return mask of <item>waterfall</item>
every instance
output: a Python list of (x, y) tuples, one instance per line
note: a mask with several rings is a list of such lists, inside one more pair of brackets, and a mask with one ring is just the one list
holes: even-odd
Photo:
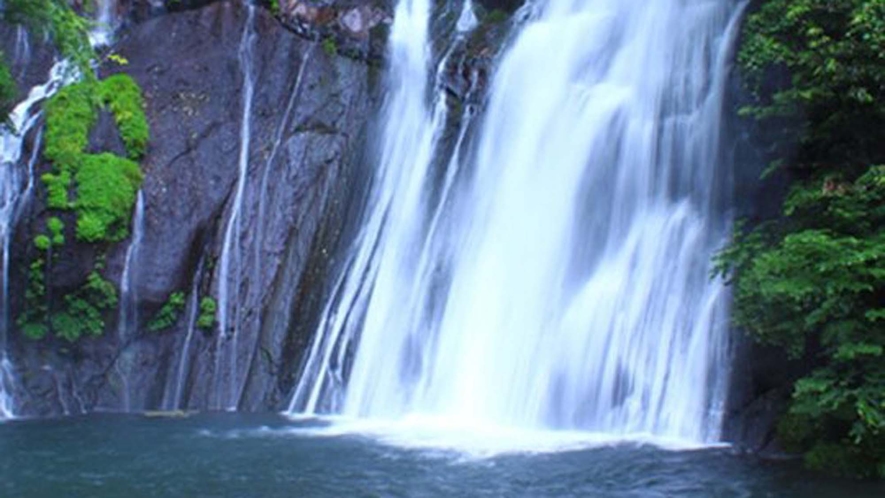
[[(241, 267), (242, 263), (241, 232), (241, 217), (249, 163), (249, 154), (251, 134), (251, 117), (254, 90), (253, 57), (255, 6), (248, 4), (248, 20), (245, 25), (239, 49), (239, 60), (243, 78), (243, 110), (240, 133), (240, 149), (238, 159), (238, 175), (235, 193), (224, 236), (219, 265), (218, 304), (218, 314), (219, 330), (216, 346), (215, 380), (216, 384), (214, 408), (235, 410), (239, 400), (240, 373), (239, 368), (238, 342), (242, 318), (240, 313)], [(223, 392), (226, 386), (228, 392)]]
[[(412, 244), (423, 245), (418, 232), (423, 215), (425, 200), (422, 195), (435, 149), (442, 134), (448, 115), (444, 88), (435, 87), (432, 112), (425, 103), (427, 88), (426, 74), (431, 62), (429, 47), (423, 42), (428, 36), (429, 3), (424, 0), (400, 1), (395, 12), (396, 20), (390, 34), (392, 73), (388, 77), (389, 88), (381, 162), (386, 166), (378, 169), (375, 180), (377, 184), (354, 251), (348, 256), (347, 271), (339, 277), (321, 319), (318, 333), (310, 349), (302, 376), (288, 410), (312, 413), (326, 410), (337, 411), (340, 407), (339, 395), (343, 392), (343, 365), (348, 349), (346, 343), (354, 333), (355, 321), (359, 321), (350, 311), (364, 309), (371, 290), (365, 284), (370, 281), (393, 290), (410, 286), (408, 280), (385, 280), (376, 274), (382, 258), (390, 265), (412, 250)], [(456, 36), (463, 37), (473, 26), (466, 11), (471, 7), (467, 3), (462, 10)], [(435, 80), (441, 80), (452, 46), (436, 65)], [(449, 163), (449, 171), (457, 171), (457, 160)], [(440, 197), (440, 209), (448, 198), (445, 191)], [(377, 253), (378, 246), (389, 249), (382, 255)], [(335, 384), (335, 388), (327, 389), (327, 382)], [(447, 175), (446, 186), (450, 184), (451, 175)], [(421, 292), (429, 291), (429, 287), (422, 287)], [(323, 394), (331, 395), (331, 399), (324, 399)], [(393, 292), (386, 297), (396, 298)]]
[(465, 0), (464, 2), (456, 24), (457, 31), (462, 32), (468, 32), (474, 29), (478, 23), (478, 21), (473, 8), (472, 0)]
[(2, 288), (0, 288), (0, 420), (13, 416), (14, 404), (11, 393), (14, 380), (14, 372), (8, 349), (8, 335), (12, 319), (9, 315), (9, 280), (10, 248), (15, 224), (21, 215), (23, 208), (30, 197), (34, 185), (33, 170), (43, 134), (38, 130), (35, 139), (33, 152), (27, 163), (27, 169), (23, 175), (21, 160), (25, 138), (40, 121), (39, 104), (52, 95), (65, 83), (66, 65), (63, 61), (52, 66), (47, 82), (31, 89), (27, 97), (13, 109), (8, 118), (9, 126), (0, 129), (0, 246), (2, 246)]
[(427, 32), (430, 1), (403, 0), (398, 4), (390, 44), (390, 89), (383, 144), (369, 212), (323, 315), (289, 410), (296, 413), (339, 413), (354, 417), (393, 419), (417, 415), (468, 424), (650, 435), (700, 442), (717, 441), (727, 375), (727, 294), (721, 281), (709, 279), (711, 256), (729, 234), (730, 168), (719, 149), (725, 82), (740, 9), (730, 1), (551, 0), (530, 4), (492, 79), (471, 153), (462, 161), (444, 161), (447, 195), (440, 195), (433, 164), (438, 110), (424, 99), (432, 57)]
[(138, 255), (144, 232), (144, 197), (142, 191), (138, 191), (132, 225), (132, 236), (125, 255), (124, 266), (121, 277), (118, 322), (118, 340), (121, 352), (118, 361), (117, 368), (122, 380), (122, 409), (127, 412), (131, 410), (131, 396), (128, 379), (131, 367), (131, 358), (125, 351), (127, 344), (138, 332), (138, 314), (137, 310), (138, 298), (133, 280), (133, 269), (138, 270)]
[(118, 9), (117, 0), (95, 0), (95, 25), (90, 34), (90, 41), (93, 47), (102, 47), (111, 45), (113, 43), (114, 35), (120, 23), (118, 15)]
[(168, 411), (187, 408), (187, 402), (185, 398), (185, 388), (189, 370), (190, 351), (200, 312), (199, 295), (200, 285), (203, 275), (205, 257), (201, 257), (194, 274), (189, 301), (187, 307), (187, 330), (180, 351), (180, 357), (177, 367), (170, 377), (174, 380), (174, 384), (168, 384), (164, 392), (163, 409)]

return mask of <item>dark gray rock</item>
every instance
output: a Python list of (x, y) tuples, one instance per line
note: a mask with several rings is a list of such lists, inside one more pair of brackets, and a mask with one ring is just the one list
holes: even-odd
[[(157, 17), (131, 27), (113, 49), (129, 61), (127, 65), (104, 68), (103, 76), (122, 70), (136, 78), (144, 90), (152, 136), (142, 168), (146, 176), (142, 187), (145, 200), (144, 237), (137, 249), (132, 276), (140, 329), (118, 334), (117, 310), (108, 313), (105, 335), (69, 344), (51, 337), (36, 343), (12, 334), (12, 354), (19, 378), (18, 407), (21, 414), (41, 416), (97, 410), (241, 407), (250, 410), (278, 410), (285, 405), (299, 361), (290, 344), (307, 344), (313, 329), (304, 325), (315, 321), (323, 277), (330, 267), (330, 248), (338, 244), (349, 208), (361, 199), (357, 179), (369, 178), (360, 162), (366, 126), (375, 106), (369, 85), (371, 69), (364, 63), (328, 53), (317, 43), (292, 34), (264, 9), (254, 8), (252, 75), (255, 85), (239, 230), (231, 231), (240, 256), (223, 276), (219, 264), (237, 190), (244, 87), (240, 50), (250, 10), (240, 2), (231, 1)], [(73, 235), (74, 220), (67, 220), (68, 241), (49, 273), (50, 294), (60, 296), (81, 284), (101, 252), (107, 255), (104, 275), (119, 285), (129, 240), (107, 247), (75, 243)], [(145, 326), (173, 292), (193, 293), (217, 299), (220, 280), (229, 281), (232, 299), (225, 309), (237, 325), (223, 334), (218, 330), (194, 330), (195, 312), (190, 306), (167, 331), (149, 332)], [(15, 260), (20, 266), (12, 285), (23, 290), (28, 261), (34, 258), (31, 239), (45, 221), (44, 192), (39, 190), (24, 223), (18, 227)], [(89, 150), (123, 152), (112, 120), (105, 115), (92, 133)], [(13, 301), (14, 315), (22, 303)]]
[(42, 37), (29, 33), (23, 26), (0, 23), (0, 43), (5, 61), (9, 66), (11, 74), (18, 84), (19, 99), (25, 99), (30, 88), (46, 82), (49, 78), (49, 72), (55, 57), (55, 51)]
[(383, 0), (335, 0), (331, 1), (313, 0), (279, 0), (279, 18), (289, 29), (307, 39), (325, 41), (324, 50), (330, 49), (341, 55), (377, 63), (381, 61), (385, 48), (389, 27), (392, 23), (393, 7)]
[(732, 443), (742, 451), (766, 455), (778, 455), (780, 451), (776, 435), (776, 428), (778, 420), (787, 409), (795, 380), (808, 372), (809, 368), (804, 362), (788, 358), (786, 353), (780, 347), (759, 345), (739, 331), (734, 331), (737, 345), (731, 370), (731, 383), (723, 426), (723, 439)]

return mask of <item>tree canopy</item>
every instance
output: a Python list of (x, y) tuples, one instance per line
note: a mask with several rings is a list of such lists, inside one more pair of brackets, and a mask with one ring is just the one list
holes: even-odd
[(787, 448), (804, 453), (808, 466), (840, 475), (885, 477), (885, 228), (885, 22), (885, 3), (880, 0), (766, 0), (746, 21), (738, 60), (755, 103), (741, 110), (775, 132), (763, 137), (778, 167), (790, 169), (795, 181), (783, 205), (782, 216), (737, 233), (734, 242), (716, 257), (720, 272), (731, 275), (735, 287), (733, 321), (761, 342), (777, 345), (816, 368), (795, 384), (790, 407), (779, 425), (780, 438)]

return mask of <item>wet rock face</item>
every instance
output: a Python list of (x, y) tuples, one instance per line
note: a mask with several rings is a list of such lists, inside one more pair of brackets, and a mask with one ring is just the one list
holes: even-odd
[[(244, 67), (240, 54), (250, 10), (239, 1), (226, 1), (150, 19), (130, 27), (114, 48), (129, 64), (102, 68), (103, 77), (123, 70), (143, 87), (152, 135), (143, 163), (145, 208), (144, 235), (130, 273), (138, 305), (139, 331), (118, 335), (115, 312), (108, 316), (105, 334), (70, 345), (50, 338), (35, 344), (14, 333), (13, 355), (20, 380), (17, 393), (19, 413), (30, 415), (48, 415), (95, 410), (121, 410), (125, 403), (132, 409), (227, 408), (231, 403), (245, 410), (279, 410), (286, 405), (301, 351), (309, 341), (316, 304), (349, 208), (360, 201), (360, 182), (369, 177), (360, 161), (364, 132), (376, 104), (369, 87), (369, 67), (364, 63), (327, 52), (320, 43), (295, 35), (264, 9), (254, 8), (251, 68), (254, 83), (247, 172), (243, 185), (239, 230), (232, 231), (239, 258), (225, 275), (219, 265), (238, 183), (244, 92)], [(231, 341), (233, 330), (195, 329), (193, 312), (188, 305), (169, 329), (150, 333), (145, 326), (173, 292), (193, 293), (217, 299), (220, 280), (227, 279), (233, 297), (226, 310), (237, 319), (236, 341)], [(69, 288), (93, 265), (98, 251), (106, 254), (105, 276), (119, 286), (129, 240), (105, 248), (77, 244), (69, 237), (63, 264), (47, 282), (64, 281)], [(30, 238), (39, 225), (45, 195), (38, 195), (27, 220), (18, 229), (15, 260), (25, 265)], [(91, 135), (91, 151), (117, 150), (120, 140), (111, 120), (101, 120)], [(24, 279), (21, 275), (12, 282), (23, 293)]]
[[(327, 40), (326, 50), (336, 52), (347, 57), (376, 62), (380, 62), (383, 56), (388, 29), (392, 22), (393, 2), (382, 0), (278, 0), (274, 9), (271, 0), (254, 0), (254, 4), (269, 11), (273, 8), (273, 13), (289, 30), (309, 40)], [(118, 0), (118, 14), (129, 22), (140, 23), (160, 15), (202, 8), (219, 0)]]
[(196, 9), (204, 7), (220, 0), (119, 0), (118, 5), (118, 14), (125, 17), (129, 17), (136, 22), (140, 22), (159, 15), (170, 13)]
[(313, 0), (279, 0), (279, 17), (286, 26), (294, 32), (309, 39), (324, 40), (326, 51), (334, 51), (345, 56), (379, 63), (383, 56), (388, 31), (392, 21), (392, 9), (379, 0), (344, 0), (329, 2)]
[(54, 61), (55, 51), (46, 41), (43, 37), (29, 33), (24, 27), (19, 25), (15, 26), (0, 22), (0, 47), (4, 60), (9, 66), (10, 72), (17, 84), (18, 90), (17, 100), (20, 101), (26, 98), (30, 88), (46, 82), (48, 73)]

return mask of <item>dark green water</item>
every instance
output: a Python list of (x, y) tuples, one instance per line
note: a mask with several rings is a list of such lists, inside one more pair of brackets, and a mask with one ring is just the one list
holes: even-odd
[(412, 497), (448, 496), (603, 497), (885, 497), (884, 486), (821, 478), (810, 475), (793, 464), (767, 462), (735, 455), (727, 450), (669, 451), (634, 444), (538, 454), (512, 454), (486, 458), (467, 457), (454, 451), (397, 448), (360, 435), (316, 436), (305, 433), (305, 424), (271, 416), (225, 415), (200, 415), (185, 419), (150, 418), (138, 416), (101, 415), (45, 421), (19, 421), (0, 424), (0, 497), (88, 497), (92, 498), (183, 497)]

